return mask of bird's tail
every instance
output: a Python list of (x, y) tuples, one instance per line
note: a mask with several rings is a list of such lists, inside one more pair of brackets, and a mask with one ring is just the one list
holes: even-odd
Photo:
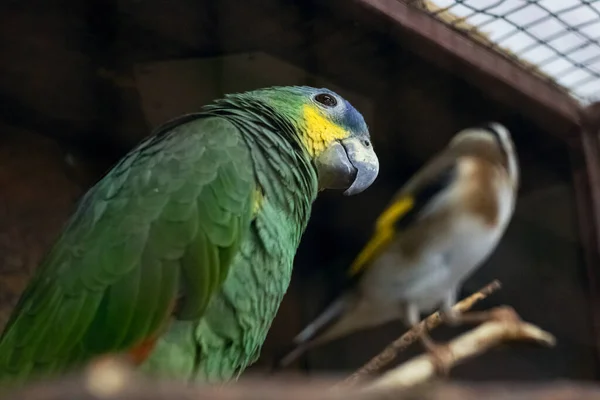
[(301, 356), (305, 351), (314, 346), (331, 340), (341, 335), (343, 332), (331, 335), (330, 331), (342, 317), (346, 314), (353, 302), (353, 298), (349, 295), (345, 295), (338, 298), (332, 303), (312, 322), (301, 331), (293, 340), (293, 349), (289, 352), (277, 362), (277, 367), (281, 368), (287, 366)]

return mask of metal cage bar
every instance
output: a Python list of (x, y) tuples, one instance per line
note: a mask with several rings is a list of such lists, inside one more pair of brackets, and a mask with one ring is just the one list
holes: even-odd
[[(559, 2), (546, 0), (424, 0), (409, 4), (418, 7), (463, 34), (478, 40), (486, 46), (521, 64), (526, 69), (535, 72), (550, 82), (567, 90), (573, 97), (582, 102), (600, 100), (600, 0), (567, 0)], [(552, 32), (544, 28), (552, 26)]]

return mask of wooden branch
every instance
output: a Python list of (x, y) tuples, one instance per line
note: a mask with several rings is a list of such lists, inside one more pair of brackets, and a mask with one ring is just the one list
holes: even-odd
[[(449, 370), (456, 365), (485, 352), (489, 349), (506, 341), (532, 341), (550, 347), (555, 346), (555, 338), (550, 334), (531, 324), (522, 321), (514, 310), (509, 307), (499, 307), (490, 311), (493, 319), (462, 335), (445, 345), (446, 351), (442, 353), (444, 357), (442, 361), (445, 370)], [(422, 383), (434, 377), (437, 370), (436, 362), (428, 352), (411, 360), (388, 372), (367, 386), (365, 390), (374, 391), (393, 389), (395, 393), (400, 389)]]
[[(435, 312), (424, 320), (416, 327), (409, 330), (389, 345), (380, 353), (351, 375), (341, 384), (345, 385), (352, 384), (363, 378), (380, 370), (394, 360), (399, 353), (418, 340), (419, 333), (426, 325), (428, 332), (442, 324), (442, 320), (440, 316), (439, 312)], [(501, 284), (498, 280), (494, 280), (477, 292), (457, 303), (453, 308), (461, 313), (468, 311), (477, 303), (501, 288)]]

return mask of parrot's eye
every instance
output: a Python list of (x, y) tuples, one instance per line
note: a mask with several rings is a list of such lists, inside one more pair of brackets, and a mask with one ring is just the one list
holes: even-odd
[(322, 93), (315, 96), (315, 101), (316, 101), (326, 106), (330, 107), (334, 107), (337, 105), (337, 101), (334, 97), (330, 95), (325, 93)]

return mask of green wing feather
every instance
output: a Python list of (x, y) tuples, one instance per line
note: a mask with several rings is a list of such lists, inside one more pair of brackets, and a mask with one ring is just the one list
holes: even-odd
[(143, 142), (123, 159), (98, 183), (85, 196), (18, 303), (0, 341), (0, 380), (12, 380), (63, 371), (98, 355), (124, 351), (156, 333), (170, 317), (174, 303), (181, 296), (177, 316), (182, 319), (199, 319), (213, 293), (226, 277), (230, 263), (250, 223), (255, 184), (248, 150), (237, 128), (225, 119), (190, 115), (166, 124), (157, 134)]

